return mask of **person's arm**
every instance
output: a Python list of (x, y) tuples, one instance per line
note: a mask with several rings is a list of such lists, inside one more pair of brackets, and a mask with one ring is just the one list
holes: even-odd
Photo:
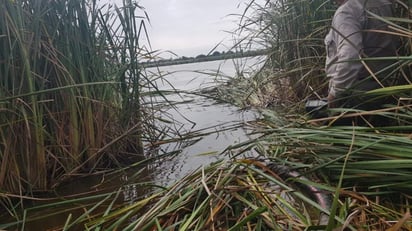
[(338, 35), (337, 41), (337, 60), (335, 64), (336, 66), (336, 75), (333, 77), (328, 99), (332, 101), (349, 88), (358, 80), (360, 71), (362, 70), (363, 66), (361, 62), (359, 62), (360, 54), (363, 48), (362, 37), (362, 28), (361, 21), (350, 14), (346, 13), (341, 13), (337, 15), (336, 14), (334, 19), (333, 28)]

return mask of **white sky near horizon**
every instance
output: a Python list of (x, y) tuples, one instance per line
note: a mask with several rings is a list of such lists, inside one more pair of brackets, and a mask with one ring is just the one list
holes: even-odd
[[(151, 23), (146, 25), (148, 30), (149, 38), (153, 50), (159, 50), (163, 51), (161, 56), (165, 58), (176, 57), (171, 54), (164, 51), (169, 50), (173, 52), (178, 56), (185, 56), (192, 57), (201, 54), (208, 54), (217, 44), (222, 43), (216, 50), (221, 51), (226, 50), (233, 45), (233, 36), (226, 31), (234, 31), (237, 27), (240, 18), (233, 14), (241, 15), (244, 12), (246, 5), (251, 0), (137, 0), (137, 3), (145, 8)], [(121, 6), (122, 0), (108, 0)]]

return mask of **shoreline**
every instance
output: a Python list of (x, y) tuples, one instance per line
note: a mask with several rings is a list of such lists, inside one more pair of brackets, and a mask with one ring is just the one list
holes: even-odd
[(196, 57), (184, 57), (175, 59), (167, 60), (152, 61), (146, 62), (141, 62), (140, 65), (145, 68), (176, 65), (191, 63), (202, 62), (221, 60), (239, 58), (256, 56), (265, 55), (269, 53), (269, 50), (263, 49), (262, 50), (258, 50), (243, 52), (230, 53), (226, 53), (218, 55), (200, 55)]

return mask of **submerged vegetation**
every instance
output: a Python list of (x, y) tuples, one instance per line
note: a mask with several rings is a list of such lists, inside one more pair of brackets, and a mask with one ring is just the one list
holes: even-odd
[[(237, 76), (217, 89), (220, 98), (242, 107), (257, 107), (265, 118), (252, 124), (256, 138), (230, 147), (223, 153), (233, 158), (206, 166), (165, 187), (154, 185), (151, 181), (136, 183), (135, 179), (144, 177), (147, 169), (141, 164), (152, 160), (147, 158), (139, 163), (135, 157), (143, 157), (142, 143), (153, 129), (150, 103), (144, 105), (143, 96), (151, 93), (143, 90), (145, 86), (156, 90), (139, 66), (140, 58), (151, 55), (139, 41), (145, 30), (145, 18), (136, 13), (143, 10), (131, 0), (124, 0), (123, 7), (100, 6), (94, 1), (67, 0), (63, 1), (7, 0), (1, 2), (0, 31), (0, 70), (2, 74), (1, 93), (0, 204), (12, 219), (0, 225), (0, 229), (15, 228), (24, 229), (28, 223), (62, 214), (65, 222), (50, 228), (57, 230), (327, 230), (412, 230), (412, 220), (410, 212), (412, 172), (412, 129), (410, 57), (411, 52), (410, 5), (408, 1), (396, 1), (397, 17), (386, 19), (404, 42), (399, 51), (397, 75), (405, 80), (406, 85), (379, 89), (369, 93), (374, 96), (383, 95), (395, 95), (399, 103), (377, 111), (338, 109), (335, 117), (313, 119), (302, 110), (304, 100), (311, 98), (321, 98), (325, 93), (327, 81), (323, 73), (324, 53), (323, 38), (329, 26), (334, 7), (329, 0), (278, 0), (261, 5), (251, 0), (245, 10), (254, 12), (251, 17), (241, 16), (238, 34), (247, 36), (240, 38), (237, 48), (247, 50), (256, 44), (271, 51), (262, 70), (248, 78)], [(66, 195), (63, 200), (40, 197), (35, 193), (48, 191), (68, 178), (84, 173), (94, 173), (122, 166), (113, 173), (107, 173), (92, 189), (99, 194)], [(371, 115), (379, 115), (392, 121), (391, 127), (357, 126), (332, 126), (334, 121), (342, 117), (362, 120)], [(117, 171), (128, 172), (122, 187), (108, 190), (100, 186)], [(36, 215), (39, 210), (58, 207), (62, 209), (55, 213)], [(38, 200), (46, 203), (25, 209), (23, 202)], [(130, 194), (136, 194), (132, 201), (122, 202)], [(243, 153), (255, 158), (244, 159)]]

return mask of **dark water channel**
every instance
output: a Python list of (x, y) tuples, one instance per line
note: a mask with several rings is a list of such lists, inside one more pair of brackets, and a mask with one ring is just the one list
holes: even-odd
[[(173, 103), (174, 107), (167, 107), (161, 114), (174, 122), (173, 124), (159, 124), (159, 126), (170, 126), (180, 132), (174, 136), (185, 135), (194, 135), (193, 138), (183, 141), (166, 143), (149, 150), (151, 156), (166, 155), (167, 157), (150, 164), (150, 167), (133, 169), (126, 174), (124, 172), (104, 175), (98, 175), (80, 179), (64, 185), (58, 189), (56, 193), (61, 196), (74, 195), (87, 195), (111, 193), (121, 187), (122, 193), (116, 200), (122, 203), (131, 203), (149, 192), (140, 186), (146, 182), (153, 182), (157, 185), (167, 186), (194, 170), (226, 157), (222, 152), (228, 147), (250, 139), (248, 134), (250, 130), (247, 125), (247, 121), (254, 121), (259, 117), (259, 113), (249, 110), (240, 110), (236, 107), (228, 104), (218, 102), (205, 92), (198, 94), (200, 90), (209, 89), (224, 81), (229, 77), (235, 76), (237, 71), (242, 71), (246, 76), (248, 71), (252, 72), (258, 68), (258, 58), (205, 62), (146, 69), (146, 75), (162, 75), (162, 78), (155, 82), (160, 90), (175, 91), (180, 92), (166, 95), (167, 100)], [(56, 201), (56, 206), (47, 206), (43, 208), (41, 204), (50, 204), (49, 200), (32, 203), (26, 212), (27, 220), (24, 225), (24, 230), (52, 230), (63, 225), (70, 214), (74, 218), (84, 213), (84, 208), (93, 206), (96, 201), (75, 201), (62, 205), (60, 201)], [(4, 229), (6, 223), (13, 222), (14, 218), (6, 219), (3, 213), (0, 217), (0, 230)], [(158, 102), (163, 105), (165, 99), (161, 97)], [(101, 201), (103, 196), (95, 199)], [(167, 153), (176, 153), (171, 156)], [(31, 216), (34, 220), (30, 221)], [(132, 178), (134, 182), (130, 182)]]

